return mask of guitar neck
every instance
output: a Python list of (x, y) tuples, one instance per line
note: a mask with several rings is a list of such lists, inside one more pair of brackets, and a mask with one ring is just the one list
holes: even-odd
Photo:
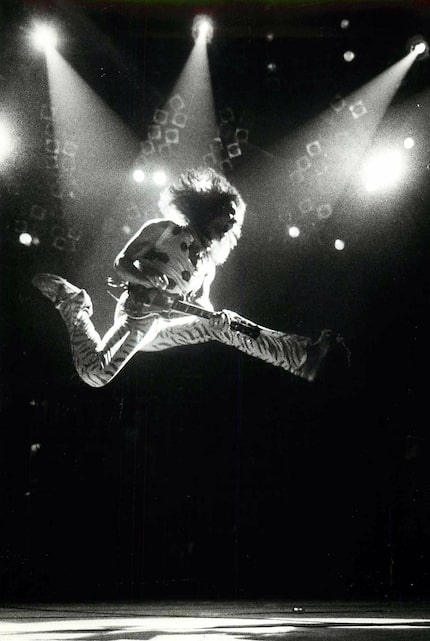
[(209, 319), (214, 315), (214, 312), (205, 309), (199, 306), (180, 300), (175, 300), (171, 306), (171, 309), (181, 312), (194, 315), (200, 317), (204, 318)]
[[(181, 312), (209, 319), (216, 315), (216, 313), (192, 304), (179, 300), (177, 300), (172, 303), (170, 308)], [(241, 321), (230, 321), (230, 329), (241, 333), (255, 339), (260, 335), (260, 328), (254, 324), (243, 320)]]
[[(214, 317), (217, 313), (177, 298), (177, 294), (171, 294), (155, 289), (149, 289), (138, 286), (134, 286), (129, 284), (128, 289), (129, 295), (126, 300), (125, 307), (126, 313), (132, 318), (139, 319), (145, 317), (148, 313), (167, 312), (172, 310), (191, 315), (208, 319)], [(229, 325), (231, 330), (240, 332), (254, 339), (258, 337), (260, 333), (259, 326), (244, 319), (232, 320)]]

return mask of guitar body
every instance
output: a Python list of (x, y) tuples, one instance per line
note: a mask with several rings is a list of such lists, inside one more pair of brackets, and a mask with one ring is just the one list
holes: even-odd
[[(159, 290), (155, 288), (147, 288), (143, 286), (128, 283), (128, 295), (124, 303), (124, 309), (128, 316), (137, 320), (145, 317), (151, 314), (158, 314), (166, 318), (170, 318), (176, 314), (183, 315), (190, 315), (209, 319), (219, 314), (206, 309), (194, 304), (189, 303), (178, 294), (168, 293), (163, 290)], [(260, 328), (256, 325), (245, 320), (235, 321), (230, 321), (230, 328), (234, 331), (240, 332), (252, 338), (257, 338), (260, 333)]]
[(143, 286), (129, 283), (128, 286), (128, 295), (124, 304), (124, 309), (129, 317), (136, 319), (140, 319), (150, 314), (159, 314), (167, 317), (171, 316), (173, 309), (173, 305), (182, 299), (179, 294), (170, 294), (155, 288), (147, 288)]

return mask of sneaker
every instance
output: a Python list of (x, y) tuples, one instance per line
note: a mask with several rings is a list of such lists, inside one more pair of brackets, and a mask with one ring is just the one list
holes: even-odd
[(330, 364), (334, 366), (335, 360), (338, 367), (350, 367), (350, 352), (344, 343), (343, 338), (335, 333), (331, 330), (326, 329), (322, 331), (318, 340), (307, 348), (307, 358), (305, 362), (297, 373), (310, 382), (312, 382), (319, 378), (323, 372)]
[(75, 296), (84, 290), (78, 288), (63, 278), (53, 274), (43, 273), (35, 275), (32, 280), (32, 284), (41, 291), (41, 293), (51, 301), (57, 309), (58, 309), (61, 304), (70, 298)]

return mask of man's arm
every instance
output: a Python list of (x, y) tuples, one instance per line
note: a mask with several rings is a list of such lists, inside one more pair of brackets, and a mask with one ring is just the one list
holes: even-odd
[(211, 267), (203, 282), (201, 290), (202, 290), (200, 297), (196, 298), (194, 302), (204, 308), (214, 312), (214, 308), (209, 298), (211, 286), (214, 280), (216, 272), (216, 268), (214, 264), (211, 264)]
[[(149, 287), (164, 288), (168, 285), (168, 279), (161, 271), (154, 266), (150, 260), (145, 261), (145, 255), (153, 249), (162, 239), (163, 234), (168, 234), (169, 222), (161, 219), (158, 219), (145, 224), (126, 245), (116, 257), (114, 263), (115, 270), (124, 281)], [(139, 261), (139, 267), (135, 266), (137, 261)]]

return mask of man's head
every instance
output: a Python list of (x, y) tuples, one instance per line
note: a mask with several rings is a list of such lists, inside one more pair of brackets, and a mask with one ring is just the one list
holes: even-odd
[(165, 216), (174, 220), (182, 225), (190, 225), (210, 243), (221, 243), (227, 247), (229, 252), (236, 244), (241, 232), (246, 206), (237, 189), (232, 186), (226, 178), (209, 168), (201, 168), (184, 172), (175, 183), (166, 189), (161, 195), (159, 205), (160, 209)]

